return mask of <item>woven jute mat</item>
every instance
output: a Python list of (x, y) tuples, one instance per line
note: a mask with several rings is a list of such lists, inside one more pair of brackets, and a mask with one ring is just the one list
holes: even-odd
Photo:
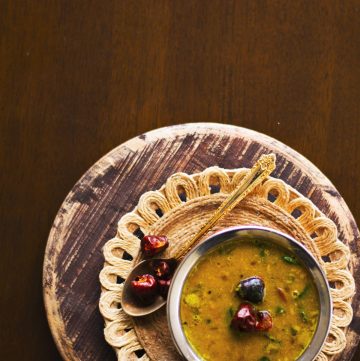
[[(164, 258), (173, 256), (179, 248), (188, 242), (193, 234), (198, 231), (225, 198), (241, 181), (249, 169), (226, 170), (216, 167), (210, 167), (199, 173), (191, 175), (177, 173), (168, 178), (165, 184), (159, 190), (146, 192), (142, 195), (136, 208), (122, 217), (118, 224), (116, 236), (105, 244), (103, 251), (105, 259), (105, 264), (100, 274), (102, 290), (99, 306), (105, 321), (105, 339), (115, 350), (119, 360), (161, 360), (168, 361), (180, 359), (172, 343), (166, 320), (166, 313), (163, 309), (150, 316), (133, 319), (125, 314), (121, 308), (121, 298), (124, 279), (139, 260), (140, 242), (141, 234), (166, 234), (170, 240), (170, 246), (163, 255)], [(346, 348), (346, 328), (351, 322), (353, 315), (351, 300), (355, 291), (355, 283), (349, 268), (350, 249), (337, 239), (337, 227), (329, 218), (325, 217), (313, 203), (281, 180), (269, 178), (259, 186), (213, 229), (211, 233), (236, 225), (259, 225), (274, 228), (292, 236), (303, 244), (315, 257), (322, 267), (331, 286), (331, 293), (333, 304), (333, 316), (329, 335), (317, 360), (328, 360)]]

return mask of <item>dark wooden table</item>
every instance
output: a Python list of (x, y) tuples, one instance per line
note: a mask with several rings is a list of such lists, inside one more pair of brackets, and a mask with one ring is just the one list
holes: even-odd
[[(43, 306), (41, 281), (43, 256), (49, 230), (60, 204), (77, 179), (101, 156), (130, 137), (157, 127), (186, 122), (214, 122), (229, 123), (254, 129), (274, 137), (299, 151), (317, 165), (332, 181), (345, 199), (357, 220), (360, 215), (360, 193), (358, 189), (360, 153), (359, 141), (360, 125), (360, 3), (335, 1), (300, 2), (266, 1), (149, 1), (65, 2), (3, 1), (0, 6), (0, 221), (1, 228), (0, 259), (0, 360), (60, 360), (47, 325)], [(359, 350), (354, 359), (360, 359)]]

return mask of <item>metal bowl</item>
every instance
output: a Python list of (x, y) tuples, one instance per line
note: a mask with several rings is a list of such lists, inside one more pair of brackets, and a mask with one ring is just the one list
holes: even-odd
[(320, 313), (317, 328), (314, 334), (313, 338), (308, 347), (296, 361), (306, 361), (315, 359), (326, 339), (329, 330), (332, 313), (332, 306), (329, 286), (325, 276), (321, 268), (315, 259), (309, 251), (292, 237), (278, 231), (268, 228), (256, 226), (245, 226), (243, 227), (233, 227), (222, 231), (212, 236), (193, 249), (184, 259), (178, 267), (174, 275), (169, 292), (167, 307), (167, 315), (170, 332), (177, 349), (182, 356), (189, 360), (194, 361), (201, 360), (201, 358), (190, 345), (183, 331), (180, 316), (180, 303), (183, 286), (186, 279), (189, 273), (198, 262), (200, 258), (221, 243), (230, 241), (236, 239), (240, 241), (248, 239), (253, 239), (266, 240), (282, 247), (290, 251), (302, 260), (312, 276), (318, 292), (320, 307)]

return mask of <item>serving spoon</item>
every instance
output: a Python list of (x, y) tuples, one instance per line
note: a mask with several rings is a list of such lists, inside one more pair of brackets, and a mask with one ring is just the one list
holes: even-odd
[[(192, 238), (189, 242), (185, 243), (176, 253), (173, 258), (177, 260), (181, 260), (184, 254), (204, 235), (217, 223), (219, 219), (227, 214), (258, 185), (275, 169), (276, 156), (273, 153), (261, 156), (236, 188), (222, 203), (212, 216)], [(126, 279), (123, 286), (121, 306), (124, 312), (129, 315), (135, 317), (144, 316), (154, 312), (166, 304), (166, 300), (159, 295), (150, 305), (143, 305), (132, 291), (131, 282), (137, 276), (153, 272), (152, 265), (154, 259), (148, 259), (142, 261), (135, 266)], [(158, 261), (167, 259), (156, 259)]]

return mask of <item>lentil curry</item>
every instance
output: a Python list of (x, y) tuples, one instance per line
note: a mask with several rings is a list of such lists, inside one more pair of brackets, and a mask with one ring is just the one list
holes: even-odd
[[(181, 298), (180, 313), (183, 330), (194, 350), (203, 360), (272, 361), (292, 361), (300, 357), (309, 344), (316, 330), (320, 310), (317, 292), (311, 276), (300, 260), (286, 250), (269, 242), (252, 240), (240, 241), (232, 240), (216, 248), (202, 257), (190, 273), (184, 284)], [(253, 331), (247, 332), (236, 330), (229, 326), (242, 301), (237, 292), (239, 283), (243, 280), (255, 276), (262, 280), (265, 285), (264, 299), (260, 303), (251, 305), (260, 310), (267, 310), (273, 319), (271, 329), (264, 332)]]

